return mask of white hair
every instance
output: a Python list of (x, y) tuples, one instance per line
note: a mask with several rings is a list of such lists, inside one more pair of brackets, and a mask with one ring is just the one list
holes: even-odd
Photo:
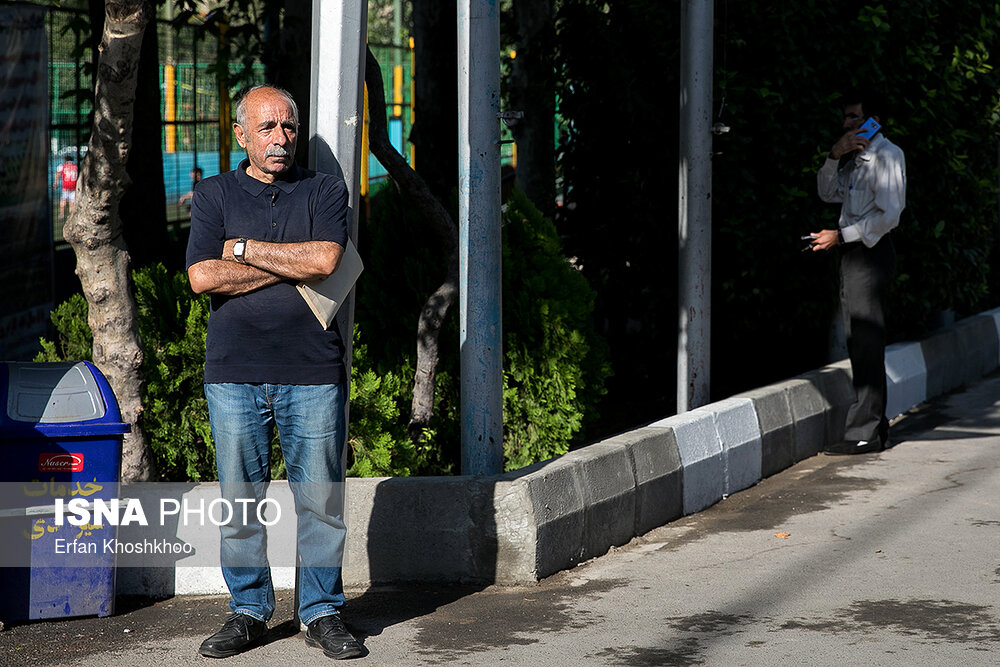
[(283, 97), (290, 106), (295, 124), (298, 126), (299, 122), (298, 108), (293, 98), (289, 92), (279, 87), (268, 84), (258, 84), (244, 91), (240, 94), (236, 104), (235, 113), (235, 123), (245, 128), (246, 110), (246, 99), (252, 92), (263, 89), (269, 89), (273, 90)]

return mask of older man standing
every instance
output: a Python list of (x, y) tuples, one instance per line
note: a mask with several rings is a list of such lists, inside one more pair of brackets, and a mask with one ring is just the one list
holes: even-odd
[(844, 99), (843, 134), (833, 145), (817, 176), (818, 192), (822, 201), (841, 204), (838, 229), (813, 232), (811, 244), (814, 251), (838, 248), (840, 260), (840, 292), (856, 398), (847, 413), (844, 440), (830, 445), (824, 451), (828, 454), (855, 454), (882, 450), (888, 446), (887, 392), (884, 362), (886, 338), (885, 305), (888, 289), (894, 274), (896, 257), (890, 233), (898, 224), (906, 199), (906, 171), (904, 153), (880, 131), (864, 132), (862, 126), (869, 118), (883, 125), (887, 119), (884, 99), (877, 91), (857, 91)]
[[(235, 170), (203, 180), (194, 189), (186, 264), (192, 291), (211, 294), (204, 378), (222, 496), (235, 506), (263, 500), (270, 477), (269, 462), (273, 428), (277, 429), (296, 510), (299, 563), (299, 618), (307, 625), (306, 642), (336, 659), (362, 656), (364, 648), (345, 628), (339, 612), (344, 603), (341, 564), (346, 528), (343, 519), (343, 502), (346, 374), (343, 342), (335, 322), (328, 330), (321, 326), (297, 291), (296, 282), (325, 278), (336, 270), (347, 241), (348, 193), (343, 179), (302, 169), (293, 163), (298, 129), (297, 105), (286, 91), (267, 85), (253, 87), (238, 99), (233, 133), (248, 155)], [(246, 524), (240, 511), (222, 528), (221, 557), (223, 574), (230, 591), (232, 612), (220, 631), (205, 640), (198, 651), (206, 657), (229, 657), (262, 643), (276, 602), (266, 552), (266, 531), (250, 503)]]

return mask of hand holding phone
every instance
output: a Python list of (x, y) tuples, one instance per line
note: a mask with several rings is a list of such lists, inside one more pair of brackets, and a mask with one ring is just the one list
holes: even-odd
[(808, 250), (815, 251), (827, 251), (841, 243), (839, 230), (833, 229), (823, 229), (818, 232), (812, 233), (806, 236), (802, 236), (801, 239), (810, 241), (809, 245), (802, 249), (803, 253)]
[(869, 117), (862, 124), (856, 134), (856, 136), (865, 138), (870, 141), (878, 132), (882, 126), (873, 118)]
[(846, 131), (831, 149), (829, 156), (837, 160), (847, 154), (857, 151), (862, 151), (866, 149), (868, 144), (881, 128), (880, 125), (874, 118), (868, 117), (857, 129)]

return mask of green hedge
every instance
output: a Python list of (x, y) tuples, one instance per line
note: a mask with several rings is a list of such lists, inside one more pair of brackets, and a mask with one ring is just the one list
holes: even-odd
[[(154, 466), (161, 481), (208, 481), (216, 479), (214, 448), (202, 386), (209, 297), (192, 294), (185, 273), (170, 274), (161, 264), (133, 271), (145, 380), (141, 424), (149, 438)], [(393, 373), (377, 374), (367, 368), (366, 350), (355, 328), (350, 433), (350, 476), (409, 475), (413, 458), (400, 419), (400, 396), (406, 393), (402, 377)], [(92, 333), (87, 322), (87, 303), (78, 293), (52, 311), (52, 320), (58, 334), (55, 340), (41, 340), (42, 351), (35, 361), (91, 360)], [(279, 448), (274, 446), (271, 458), (272, 478), (284, 478), (284, 469)]]
[[(566, 452), (604, 391), (603, 381), (609, 372), (602, 342), (594, 335), (590, 320), (594, 295), (579, 272), (563, 257), (554, 226), (521, 195), (514, 194), (504, 213), (504, 318), (505, 362), (503, 393), (505, 418), (504, 441), (505, 466), (508, 470)], [(145, 379), (141, 424), (148, 436), (159, 480), (200, 481), (216, 479), (214, 450), (202, 384), (209, 297), (193, 295), (184, 272), (171, 274), (161, 264), (133, 271)], [(443, 360), (436, 393), (437, 412), (433, 426), (418, 445), (406, 435), (414, 365), (411, 353), (385, 354), (386, 349), (414, 347), (416, 314), (390, 331), (359, 321), (354, 330), (351, 387), (348, 476), (397, 476), (458, 472), (458, 426), (457, 337), (452, 338), (457, 308), (442, 338)], [(43, 341), (37, 361), (90, 359), (92, 340), (84, 297), (75, 295), (52, 312), (57, 338)], [(387, 293), (377, 292), (380, 261), (377, 247), (368, 250), (366, 272), (359, 291), (359, 314), (376, 301), (386, 307), (397, 307), (400, 301), (419, 302), (419, 293), (411, 283), (398, 283)], [(362, 339), (361, 330), (379, 332), (381, 357)], [(272, 475), (279, 479), (285, 474), (278, 447), (272, 447)], [(386, 344), (386, 336), (398, 339), (392, 346)]]

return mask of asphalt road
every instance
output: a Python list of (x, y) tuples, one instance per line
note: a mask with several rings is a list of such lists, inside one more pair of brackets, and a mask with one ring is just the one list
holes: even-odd
[[(431, 586), (384, 588), (352, 594), (344, 616), (370, 652), (357, 662), (391, 665), (1000, 665), (1000, 376), (992, 376), (965, 390), (933, 401), (893, 425), (893, 450), (851, 457), (815, 456), (698, 514), (673, 522), (587, 563), (526, 588)], [(160, 601), (120, 599), (117, 616), (14, 625), (0, 632), (0, 665), (261, 665), (278, 663), (302, 666), (330, 663), (318, 650), (308, 648), (292, 619), (290, 592), (281, 598), (266, 645), (217, 663), (196, 654), (200, 640), (217, 629), (228, 613), (224, 597), (178, 597)]]

